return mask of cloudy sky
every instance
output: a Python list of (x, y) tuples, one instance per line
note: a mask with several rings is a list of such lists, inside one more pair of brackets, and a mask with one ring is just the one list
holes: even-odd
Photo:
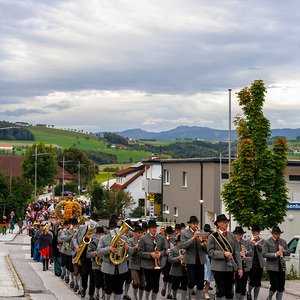
[(47, 0), (0, 0), (0, 120), (53, 124), (59, 128), (73, 128), (91, 131), (121, 131), (126, 129), (139, 128), (150, 131), (161, 131), (174, 128), (179, 125), (204, 126), (221, 129), (228, 129), (228, 88), (232, 88), (232, 117), (240, 111), (234, 94), (257, 79), (263, 79), (268, 89), (264, 112), (270, 120), (272, 128), (300, 128), (300, 96), (299, 92), (300, 68), (300, 13), (298, 1), (260, 0), (226, 1), (182, 0), (73, 0), (69, 1)]

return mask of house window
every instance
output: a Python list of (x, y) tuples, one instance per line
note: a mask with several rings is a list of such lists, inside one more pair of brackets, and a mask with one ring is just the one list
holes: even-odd
[(222, 173), (222, 179), (229, 179), (229, 174), (227, 173)]
[(118, 184), (122, 184), (122, 178), (120, 177), (116, 177), (116, 183)]
[(174, 216), (177, 217), (178, 217), (178, 207), (174, 207)]
[(163, 213), (169, 214), (169, 213), (170, 208), (169, 205), (164, 204), (163, 207)]
[(182, 187), (187, 187), (187, 172), (183, 172), (182, 175)]
[(170, 170), (164, 170), (164, 174), (163, 181), (164, 184), (169, 185), (170, 183)]
[(290, 182), (295, 181), (299, 182), (300, 180), (300, 175), (289, 175), (289, 180)]

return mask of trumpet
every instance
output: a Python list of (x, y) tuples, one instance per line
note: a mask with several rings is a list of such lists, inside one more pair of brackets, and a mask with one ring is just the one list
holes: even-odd
[[(185, 253), (185, 249), (180, 249), (179, 251), (179, 255), (183, 257)], [(182, 266), (186, 267), (186, 263), (182, 260), (184, 259), (181, 259), (180, 262)]]
[[(207, 243), (207, 236), (209, 235), (204, 233), (204, 234), (199, 233), (201, 234), (197, 237), (199, 239), (200, 243), (201, 246), (205, 246)], [(197, 229), (199, 228), (196, 228), (198, 232), (201, 232)]]
[[(155, 270), (161, 269), (159, 261), (159, 257), (158, 259), (155, 259), (155, 264), (154, 269), (157, 269)], [(159, 252), (158, 248), (156, 245), (154, 249), (155, 254), (158, 254)]]

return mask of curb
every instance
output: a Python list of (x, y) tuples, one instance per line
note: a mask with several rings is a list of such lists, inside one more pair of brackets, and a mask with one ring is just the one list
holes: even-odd
[(13, 277), (13, 281), (14, 281), (13, 285), (16, 290), (16, 295), (13, 296), (24, 296), (25, 294), (24, 288), (18, 275), (10, 258), (9, 255), (6, 255), (4, 258), (6, 264), (8, 269), (11, 273)]

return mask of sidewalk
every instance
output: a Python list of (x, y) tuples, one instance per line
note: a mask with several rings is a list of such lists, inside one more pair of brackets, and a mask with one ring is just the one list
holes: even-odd
[(5, 245), (6, 242), (10, 242), (14, 240), (19, 231), (18, 225), (16, 225), (13, 233), (7, 233), (6, 235), (0, 234), (0, 243), (1, 247), (0, 256), (0, 268), (2, 272), (0, 272), (0, 297), (20, 297), (24, 296), (24, 289), (20, 280), (10, 259), (7, 251)]

